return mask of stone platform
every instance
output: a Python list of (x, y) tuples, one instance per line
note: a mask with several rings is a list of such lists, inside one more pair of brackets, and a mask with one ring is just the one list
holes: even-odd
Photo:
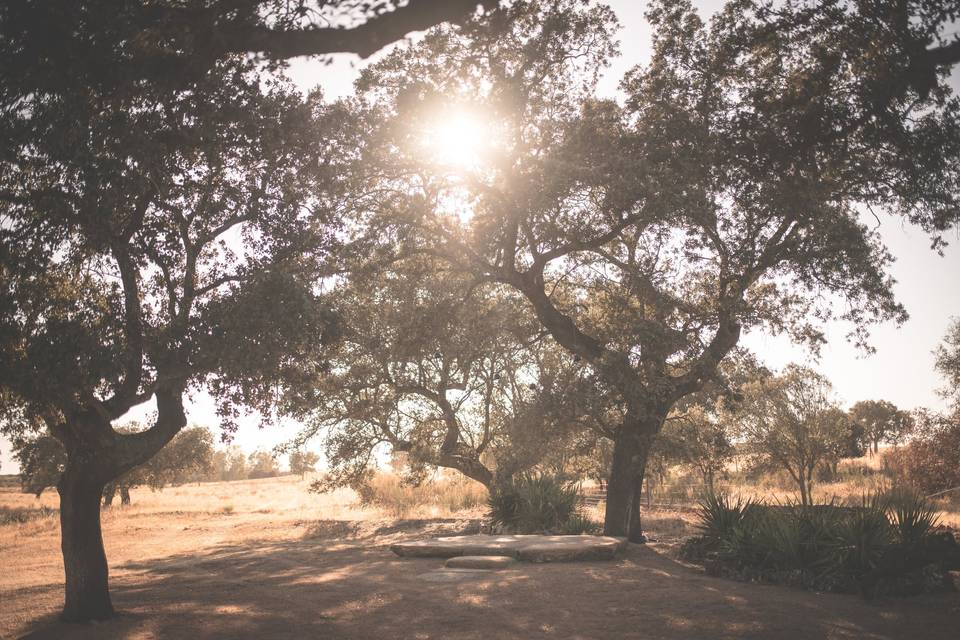
[(425, 540), (393, 544), (390, 548), (397, 555), (403, 557), (426, 557), (449, 558), (461, 556), (508, 556), (522, 561), (537, 562), (595, 560), (611, 559), (628, 544), (624, 538), (583, 535), (552, 536), (548, 535), (482, 535), (475, 535), (442, 537)]

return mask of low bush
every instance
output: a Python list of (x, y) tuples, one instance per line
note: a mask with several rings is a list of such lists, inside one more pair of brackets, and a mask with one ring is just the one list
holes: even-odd
[(563, 535), (599, 535), (602, 531), (602, 525), (598, 522), (580, 513), (574, 512), (567, 521), (560, 526), (559, 533)]
[(500, 526), (516, 533), (563, 533), (568, 524), (572, 527), (585, 526), (584, 520), (572, 520), (576, 516), (580, 498), (578, 489), (575, 484), (563, 481), (555, 476), (541, 473), (537, 474), (528, 473), (518, 475), (502, 481), (491, 490), (488, 502), (488, 515), (494, 526)]
[(952, 536), (935, 535), (936, 515), (922, 496), (905, 489), (865, 495), (856, 506), (845, 506), (832, 501), (803, 505), (799, 503), (765, 504), (708, 493), (701, 498), (698, 513), (701, 535), (685, 543), (681, 551), (687, 558), (703, 560), (712, 572), (742, 579), (779, 583), (826, 591), (859, 591), (870, 596), (884, 593), (904, 595), (945, 588), (945, 571), (960, 567), (960, 549)]

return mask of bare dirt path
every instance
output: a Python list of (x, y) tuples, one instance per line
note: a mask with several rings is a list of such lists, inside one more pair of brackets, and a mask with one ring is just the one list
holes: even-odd
[(55, 622), (62, 596), (55, 525), (12, 541), (0, 532), (0, 637), (111, 639), (304, 638), (443, 639), (776, 638), (957, 639), (960, 626), (960, 594), (867, 602), (860, 597), (809, 593), (781, 587), (746, 584), (710, 577), (672, 560), (660, 545), (633, 546), (616, 561), (557, 564), (527, 564), (454, 582), (433, 582), (421, 576), (442, 566), (442, 559), (399, 559), (386, 548), (390, 543), (426, 532), (437, 534), (470, 530), (466, 520), (391, 521), (349, 519), (305, 520), (281, 510), (272, 513), (134, 514), (109, 519), (105, 527), (115, 604), (122, 613), (116, 620), (82, 627)]
[(397, 558), (383, 547), (369, 548), (366, 542), (299, 540), (255, 542), (218, 546), (156, 560), (126, 563), (113, 583), (114, 602), (123, 615), (113, 622), (78, 627), (59, 624), (54, 619), (61, 595), (61, 584), (47, 584), (3, 594), (4, 607), (29, 608), (42, 615), (29, 626), (28, 638), (423, 638), (947, 638), (956, 639), (959, 620), (957, 595), (867, 602), (855, 596), (819, 595), (778, 587), (742, 584), (704, 576), (647, 547), (632, 547), (621, 560), (610, 562), (528, 565), (454, 583), (432, 583), (419, 576), (441, 566), (442, 560)]

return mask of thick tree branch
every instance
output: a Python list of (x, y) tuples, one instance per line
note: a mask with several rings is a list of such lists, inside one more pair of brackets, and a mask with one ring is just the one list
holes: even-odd
[(406, 5), (379, 15), (355, 27), (349, 28), (321, 28), (298, 30), (278, 30), (259, 25), (236, 25), (223, 28), (218, 35), (226, 51), (236, 53), (257, 52), (276, 59), (285, 59), (299, 56), (341, 53), (354, 53), (366, 58), (389, 44), (403, 38), (412, 32), (425, 30), (443, 22), (458, 23), (473, 14), (479, 4), (491, 9), (497, 5), (497, 0), (409, 0)]

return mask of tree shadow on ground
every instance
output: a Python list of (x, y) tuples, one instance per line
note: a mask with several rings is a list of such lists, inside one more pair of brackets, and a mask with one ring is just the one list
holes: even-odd
[[(359, 537), (351, 526), (324, 521), (316, 526), (329, 534), (290, 541), (247, 541), (154, 560), (127, 563), (113, 585), (114, 602), (123, 615), (104, 624), (65, 626), (49, 617), (38, 621), (27, 638), (277, 638), (413, 638), (417, 639), (544, 638), (875, 638), (956, 638), (956, 595), (867, 602), (855, 596), (824, 595), (777, 587), (746, 584), (708, 577), (657, 552), (654, 548), (634, 545), (617, 561), (518, 565), (509, 570), (479, 574), (451, 582), (430, 582), (421, 576), (442, 567), (442, 560), (398, 558), (383, 547), (384, 535), (400, 532), (405, 536), (433, 528), (439, 521), (390, 525), (386, 534)], [(439, 522), (440, 528), (457, 528), (455, 522)], [(344, 535), (331, 535), (339, 526)]]

